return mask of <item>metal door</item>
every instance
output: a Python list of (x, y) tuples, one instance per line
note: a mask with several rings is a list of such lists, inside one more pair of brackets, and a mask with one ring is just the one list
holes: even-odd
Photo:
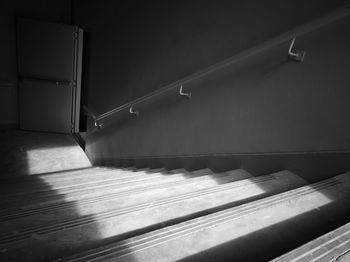
[(21, 129), (30, 130), (65, 133), (78, 132), (79, 125), (80, 103), (80, 88), (82, 44), (82, 30), (74, 26), (42, 22), (26, 19), (18, 19), (17, 24), (18, 70), (19, 70), (20, 124)]

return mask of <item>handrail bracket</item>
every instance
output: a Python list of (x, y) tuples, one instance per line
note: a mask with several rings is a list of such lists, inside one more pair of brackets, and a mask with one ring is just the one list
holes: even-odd
[(139, 111), (133, 109), (133, 106), (131, 106), (129, 110), (129, 113), (135, 115), (135, 116), (139, 116)]
[(101, 129), (103, 127), (102, 123), (100, 123), (96, 121), (94, 123), (95, 127), (98, 127), (96, 128)]
[(184, 92), (183, 91), (183, 85), (181, 85), (179, 92), (180, 96), (183, 96), (187, 98), (188, 99), (192, 98), (191, 97), (191, 92), (186, 92), (188, 93)]
[(296, 39), (294, 38), (293, 38), (288, 51), (288, 55), (289, 59), (299, 62), (302, 62), (304, 60), (306, 53), (306, 51), (304, 50), (299, 50), (297, 49), (293, 50), (293, 47)]
[(93, 111), (86, 106), (84, 104), (82, 107), (84, 111), (84, 113), (88, 116), (90, 116), (94, 121), (95, 128), (96, 126), (99, 130), (100, 129), (103, 127), (102, 123), (100, 123), (97, 121), (97, 117)]

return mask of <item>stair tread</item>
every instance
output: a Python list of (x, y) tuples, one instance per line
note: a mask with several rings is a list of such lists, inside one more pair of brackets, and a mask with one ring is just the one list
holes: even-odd
[[(168, 175), (159, 173), (152, 176), (138, 177), (131, 181), (126, 180), (121, 182), (117, 180), (110, 181), (107, 183), (101, 183), (97, 185), (89, 185), (85, 187), (80, 186), (73, 188), (69, 188), (58, 191), (54, 189), (42, 192), (35, 192), (33, 193), (8, 195), (0, 200), (0, 207), (5, 208), (13, 206), (24, 205), (27, 203), (42, 202), (48, 201), (46, 202), (66, 201), (82, 199), (80, 197), (87, 195), (93, 195), (95, 192), (95, 196), (106, 194), (111, 191), (125, 191), (138, 188), (143, 188), (158, 184), (163, 184), (172, 181), (179, 181), (186, 180), (192, 177), (198, 177), (210, 174), (206, 170), (201, 173), (199, 169), (195, 174), (187, 173), (189, 174), (175, 173)], [(26, 197), (22, 198), (24, 194)]]
[[(120, 209), (109, 212), (102, 212), (92, 217), (82, 217), (75, 220), (35, 228), (31, 228), (11, 234), (3, 235), (0, 238), (0, 245), (21, 246), (21, 249), (33, 242), (39, 241), (43, 245), (54, 240), (60, 243), (59, 247), (55, 246), (54, 250), (61, 249), (67, 251), (66, 249), (79, 249), (82, 244), (78, 239), (84, 239), (84, 247), (92, 246), (97, 233), (91, 231), (93, 224), (98, 224), (98, 227), (104, 228), (103, 232), (104, 238), (119, 236), (155, 225), (164, 226), (164, 222), (174, 220), (175, 223), (188, 220), (192, 215), (200, 216), (218, 211), (218, 208), (225, 209), (229, 207), (251, 201), (255, 197), (259, 198), (300, 186), (306, 183), (292, 173), (281, 172), (274, 175), (270, 175), (253, 179), (249, 179), (217, 186), (213, 188), (203, 190), (171, 198), (160, 199), (160, 200)], [(41, 240), (34, 239), (32, 238), (38, 235), (45, 240), (43, 244)], [(259, 189), (258, 185), (264, 186), (264, 190)], [(61, 243), (62, 238), (68, 240)], [(65, 231), (61, 231), (64, 227)], [(69, 242), (68, 247), (66, 242)]]
[(245, 172), (237, 171), (229, 175), (228, 173), (215, 174), (215, 179), (210, 175), (205, 175), (181, 181), (177, 181), (168, 183), (155, 185), (138, 189), (132, 189), (128, 191), (114, 192), (97, 197), (88, 198), (79, 200), (78, 202), (72, 201), (60, 203), (53, 203), (45, 205), (43, 203), (39, 203), (38, 205), (20, 206), (13, 208), (4, 209), (0, 211), (0, 221), (3, 222), (10, 220), (16, 219), (16, 220), (30, 216), (38, 216), (37, 222), (44, 218), (46, 213), (51, 219), (56, 219), (56, 216), (60, 217), (66, 215), (71, 216), (77, 214), (73, 212), (69, 212), (69, 210), (74, 211), (79, 205), (79, 214), (84, 215), (88, 213), (97, 212), (101, 211), (107, 205), (111, 203), (120, 207), (141, 202), (156, 200), (160, 196), (164, 197), (176, 195), (193, 191), (194, 190), (202, 189), (212, 187), (217, 185), (240, 180), (246, 177), (250, 177)]
[[(94, 218), (108, 216), (111, 214), (119, 215), (120, 214), (130, 213), (134, 211), (138, 211), (143, 208), (154, 208), (161, 205), (171, 205), (176, 203), (180, 201), (186, 201), (192, 198), (203, 196), (207, 196), (213, 194), (221, 193), (226, 190), (237, 189), (241, 190), (243, 186), (244, 187), (255, 186), (256, 184), (261, 185), (274, 179), (281, 179), (277, 174), (275, 178), (275, 176), (271, 175), (260, 177), (253, 179), (242, 180), (237, 182), (233, 182), (221, 185), (215, 187), (205, 188), (197, 190), (192, 190), (189, 192), (181, 194), (175, 194), (168, 197), (164, 197), (164, 195), (156, 195), (155, 198), (148, 202), (142, 201), (143, 199), (134, 205), (125, 205), (123, 209), (123, 205), (118, 205), (120, 198), (116, 199), (115, 203), (116, 207), (109, 210), (103, 212), (99, 210)], [(44, 221), (43, 217), (43, 213), (40, 212), (38, 217), (34, 217), (34, 219), (29, 220), (28, 223), (29, 225), (38, 224), (41, 229)], [(285, 185), (288, 182), (297, 182), (297, 186), (302, 184), (302, 182), (297, 180), (293, 181), (293, 177), (284, 180)], [(79, 221), (83, 221), (86, 216), (80, 216), (70, 221), (74, 220)], [(8, 230), (10, 228), (8, 223), (3, 223), (3, 227)], [(50, 212), (48, 216), (51, 217), (52, 213)], [(245, 188), (246, 191), (250, 188)], [(257, 192), (261, 194), (260, 190)], [(58, 221), (59, 224), (63, 222)], [(0, 237), (1, 240), (1, 234)]]
[(321, 261), (340, 261), (341, 256), (350, 251), (350, 223), (348, 223), (316, 239), (311, 241), (306, 244), (279, 257), (270, 262), (298, 262)]
[(49, 180), (51, 179), (64, 180), (68, 180), (72, 179), (72, 177), (78, 178), (79, 177), (95, 176), (95, 172), (104, 171), (109, 171), (117, 168), (95, 167), (85, 167), (87, 168), (82, 168), (71, 170), (60, 171), (48, 173), (33, 175), (10, 176), (5, 176), (0, 178), (1, 184), (22, 183), (26, 183), (27, 181), (31, 181), (35, 179), (45, 179)]
[[(26, 195), (34, 193), (47, 192), (75, 188), (81, 188), (81, 186), (85, 186), (103, 184), (110, 181), (131, 181), (136, 180), (142, 178), (149, 178), (158, 176), (161, 174), (165, 175), (164, 169), (155, 169), (157, 170), (140, 171), (134, 172), (130, 172), (119, 170), (104, 170), (101, 172), (94, 172), (95, 176), (90, 177), (88, 176), (80, 178), (76, 178), (66, 179), (62, 181), (49, 181), (44, 179), (41, 181), (36, 180), (31, 183), (28, 181), (30, 183), (15, 184), (11, 187), (7, 187), (7, 190), (0, 193), (0, 195), (14, 196), (15, 195)], [(24, 193), (23, 189), (27, 189)]]
[[(349, 190), (350, 180), (348, 176), (345, 180), (338, 176), (311, 185), (302, 187), (235, 207), (227, 209), (157, 230), (82, 253), (68, 258), (67, 260), (78, 261), (87, 261), (92, 258), (96, 261), (105, 261), (112, 258), (121, 261), (151, 261), (172, 261), (185, 258), (192, 257), (198, 254), (204, 254), (208, 261), (213, 258), (207, 250), (239, 238), (244, 244), (245, 236), (257, 231), (259, 232), (265, 227), (271, 227), (281, 219), (288, 220), (312, 209), (315, 215), (309, 219), (314, 223), (315, 216), (321, 219), (323, 214), (317, 206), (332, 204), (334, 202), (341, 202), (343, 195), (349, 198)], [(231, 245), (228, 249), (230, 250), (231, 260), (236, 254), (238, 261), (246, 261), (239, 258), (243, 258), (238, 246)], [(269, 233), (265, 233), (266, 242), (273, 242), (280, 241), (281, 236), (277, 238), (275, 233), (270, 238), (266, 238)], [(198, 256), (194, 261), (203, 261), (204, 256)], [(333, 199), (327, 199), (326, 194), (331, 192)], [(271, 241), (276, 237), (277, 240)], [(218, 255), (219, 251), (214, 253)]]

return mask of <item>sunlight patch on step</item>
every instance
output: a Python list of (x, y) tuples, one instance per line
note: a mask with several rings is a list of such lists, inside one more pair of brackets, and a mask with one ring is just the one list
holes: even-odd
[[(231, 194), (223, 194), (224, 191), (209, 195), (198, 195), (197, 197), (185, 198), (185, 200), (173, 201), (170, 203), (163, 205), (159, 205), (159, 201), (167, 198), (161, 198), (155, 194), (152, 202), (147, 196), (137, 195), (129, 197), (129, 202), (122, 198), (113, 200), (115, 209), (120, 211), (134, 207), (139, 207), (137, 211), (124, 214), (118, 217), (111, 223), (101, 223), (99, 227), (99, 235), (103, 238), (107, 238), (136, 229), (143, 228), (154, 224), (161, 223), (177, 218), (184, 217), (193, 213), (199, 212), (222, 205), (229, 204), (233, 202), (237, 202), (264, 194), (266, 191), (253, 183), (247, 183), (247, 185), (240, 188)], [(95, 206), (80, 204), (80, 201), (76, 201), (76, 210), (78, 210), (81, 215), (94, 215), (98, 216), (103, 213), (101, 212), (108, 211), (108, 203), (102, 203), (98, 206)], [(172, 196), (175, 198), (182, 195), (180, 194)], [(114, 226), (109, 225), (114, 223)]]
[[(215, 195), (214, 200), (209, 203), (204, 203), (209, 209), (217, 205), (229, 203), (233, 201), (240, 201), (264, 194), (267, 191), (263, 189), (252, 179), (244, 180), (240, 186), (234, 186), (233, 182), (219, 184), (215, 176), (207, 175), (201, 185), (199, 180), (188, 183), (190, 178), (180, 175), (176, 181), (168, 180), (161, 182), (157, 179), (138, 181), (136, 185), (133, 180), (127, 180), (125, 184), (112, 181), (112, 185), (104, 184), (104, 179), (98, 185), (94, 185), (92, 181), (85, 181), (87, 187), (84, 190), (84, 183), (79, 186), (67, 184), (57, 184), (57, 181), (46, 180), (45, 175), (41, 178), (44, 182), (67, 202), (74, 203), (74, 209), (78, 211), (80, 215), (86, 215), (97, 214), (112, 209), (120, 209), (135, 205), (150, 203), (145, 209), (154, 208), (156, 204), (170, 198), (176, 198), (173, 202), (176, 206), (180, 202), (187, 199), (197, 201), (207, 197), (211, 194)], [(226, 190), (235, 190), (232, 194), (228, 195)], [(221, 198), (224, 194), (226, 202)], [(198, 192), (199, 196), (192, 195)], [(215, 190), (212, 192), (207, 192), (207, 190)], [(133, 172), (127, 171), (123, 171), (132, 174)], [(218, 190), (215, 188), (219, 185)], [(205, 195), (202, 193), (210, 193)]]
[[(167, 171), (149, 170), (132, 171), (119, 169), (114, 169), (104, 173), (105, 174), (96, 174), (96, 176), (88, 178), (83, 175), (86, 168), (82, 168), (82, 171), (74, 170), (82, 173), (77, 178), (76, 174), (71, 177), (67, 176), (67, 173), (58, 173), (53, 176), (42, 176), (40, 179), (49, 184), (51, 188), (64, 195), (67, 191), (73, 191), (68, 188), (75, 187), (77, 190), (80, 185), (82, 190), (86, 186), (91, 186), (94, 190), (99, 188), (102, 190), (113, 191), (117, 187), (122, 187), (131, 189), (133, 185), (137, 188), (147, 185), (154, 187), (184, 181), (189, 181), (188, 179), (194, 178), (211, 180), (214, 186), (219, 184), (212, 173), (205, 171), (192, 175), (188, 172), (177, 172), (172, 174)], [(197, 180), (192, 180), (194, 184)]]
[(262, 232), (266, 236), (270, 234), (279, 234), (273, 227), (290, 223), (291, 227), (283, 227), (288, 231), (293, 230), (293, 220), (297, 221), (304, 216), (306, 217), (312, 213), (333, 202), (334, 201), (322, 192), (311, 187), (307, 186), (310, 191), (305, 195), (286, 201), (267, 206), (260, 206), (264, 208), (253, 210), (249, 213), (235, 212), (227, 215), (226, 211), (219, 212), (208, 216), (215, 217), (207, 222), (204, 217), (192, 221), (191, 226), (187, 222), (171, 227), (159, 230), (158, 236), (150, 237), (150, 241), (146, 243), (144, 242), (139, 245), (137, 239), (131, 239), (125, 242), (126, 250), (117, 258), (121, 260), (124, 256), (132, 257), (132, 261), (145, 261), (145, 258), (156, 255), (157, 261), (169, 261), (189, 258), (193, 260), (204, 258), (200, 256), (208, 250), (221, 249), (228, 249), (224, 245), (230, 243), (231, 254), (240, 254), (240, 241), (253, 237)]

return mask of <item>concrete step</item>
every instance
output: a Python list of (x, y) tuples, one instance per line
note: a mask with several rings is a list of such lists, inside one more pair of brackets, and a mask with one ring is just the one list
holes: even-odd
[(170, 173), (172, 174), (155, 173), (150, 176), (146, 175), (142, 177), (138, 177), (134, 179), (122, 181), (117, 180), (113, 181), (103, 182), (96, 185), (76, 186), (73, 183), (72, 187), (65, 188), (58, 190), (53, 189), (45, 192), (36, 192), (24, 194), (16, 194), (3, 196), (0, 200), (0, 208), (5, 209), (11, 207), (38, 204), (55, 203), (65, 201), (75, 201), (91, 197), (94, 197), (103, 195), (118, 191), (125, 191), (140, 188), (149, 187), (153, 185), (158, 185), (166, 183), (186, 180), (192, 177), (199, 177), (204, 175), (213, 174), (213, 172), (209, 169), (200, 169), (192, 172)]
[(348, 223), (312, 241), (273, 260), (270, 262), (305, 262), (316, 261), (320, 262), (339, 261), (350, 261), (350, 223)]
[[(157, 200), (159, 196), (168, 197), (191, 192), (202, 189), (213, 187), (218, 185), (236, 181), (251, 177), (249, 173), (243, 170), (234, 170), (213, 175), (211, 174), (187, 179), (187, 180), (172, 182), (128, 190), (129, 191), (116, 192), (95, 197), (82, 199), (78, 201), (73, 201), (58, 203), (53, 203), (45, 205), (42, 202), (37, 205), (21, 206), (0, 210), (0, 223), (1, 221), (0, 232), (13, 228), (13, 224), (30, 225), (40, 224), (44, 221), (52, 223), (61, 219), (71, 219), (78, 216), (94, 214), (105, 211), (112, 208), (119, 208), (140, 203)], [(79, 212), (75, 211), (79, 208)], [(4, 222), (12, 220), (6, 223)]]
[(13, 187), (30, 185), (30, 189), (38, 181), (42, 181), (54, 185), (58, 185), (71, 183), (78, 182), (90, 181), (95, 179), (106, 178), (112, 177), (116, 175), (127, 178), (129, 176), (134, 175), (138, 175), (137, 172), (141, 173), (141, 171), (146, 172), (148, 171), (153, 172), (153, 170), (166, 170), (162, 168), (154, 169), (147, 168), (139, 169), (134, 168), (132, 169), (109, 167), (88, 167), (84, 168), (71, 170), (60, 171), (42, 174), (34, 175), (13, 176), (3, 177), (0, 178), (0, 188), (6, 188), (10, 186), (15, 186)]
[(87, 176), (94, 176), (94, 173), (97, 172), (105, 170), (109, 170), (112, 168), (100, 167), (85, 167), (87, 168), (82, 168), (70, 170), (61, 171), (53, 172), (42, 174), (35, 175), (35, 174), (31, 175), (11, 176), (5, 176), (5, 175), (0, 178), (1, 185), (6, 184), (14, 184), (26, 182), (31, 181), (34, 179), (48, 179), (48, 181), (55, 179), (67, 179), (69, 180), (73, 178), (71, 177), (83, 178)]
[(251, 202), (167, 227), (87, 251), (60, 261), (267, 261), (283, 251), (320, 232), (332, 222), (350, 218), (350, 212), (348, 208), (348, 203), (350, 199), (350, 174), (344, 174), (323, 181)]
[[(6, 234), (0, 234), (0, 247), (6, 248), (3, 258), (16, 260), (25, 257), (31, 261), (36, 261), (52, 259), (63, 254), (71, 254), (80, 250), (99, 246), (109, 239), (120, 240), (132, 235), (136, 235), (169, 225), (179, 223), (194, 218), (199, 217), (261, 198), (288, 190), (305, 184), (305, 182), (297, 176), (287, 171), (283, 171), (276, 174), (219, 185), (214, 187), (172, 197), (163, 198), (153, 201), (99, 213), (92, 216), (85, 216), (53, 224), (31, 227)], [(47, 254), (43, 254), (42, 250), (46, 250)], [(153, 261), (150, 257), (147, 261)]]
[(0, 196), (3, 195), (9, 196), (26, 195), (34, 193), (38, 193), (54, 191), (74, 190), (74, 188), (80, 188), (84, 186), (93, 186), (102, 185), (111, 182), (119, 181), (122, 182), (131, 181), (139, 179), (144, 179), (157, 177), (168, 174), (166, 170), (162, 168), (159, 169), (139, 171), (129, 171), (114, 169), (108, 169), (100, 170), (96, 171), (94, 176), (79, 177), (77, 178), (73, 177), (70, 179), (59, 179), (50, 180), (43, 178), (39, 180), (35, 179), (28, 181), (5, 186), (5, 188), (1, 188)]

